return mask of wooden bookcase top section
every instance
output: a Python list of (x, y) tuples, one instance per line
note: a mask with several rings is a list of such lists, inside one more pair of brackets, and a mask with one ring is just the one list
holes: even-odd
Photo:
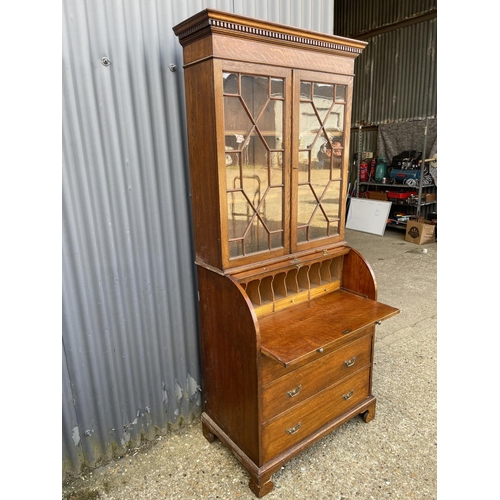
[(269, 43), (276, 43), (297, 48), (309, 48), (315, 51), (336, 52), (355, 58), (361, 53), (367, 42), (327, 34), (256, 19), (211, 9), (206, 9), (174, 27), (174, 32), (179, 38), (179, 42), (184, 47), (210, 34), (221, 34)]

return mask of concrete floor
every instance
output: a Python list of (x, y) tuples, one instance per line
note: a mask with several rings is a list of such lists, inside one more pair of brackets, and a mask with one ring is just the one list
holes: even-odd
[[(404, 242), (404, 231), (387, 229), (383, 237), (346, 229), (346, 241), (362, 253), (371, 265), (378, 283), (378, 300), (401, 309), (400, 314), (377, 327), (374, 367), (373, 393), (377, 398), (377, 417), (367, 424), (357, 417), (334, 431), (288, 463), (272, 477), (275, 487), (265, 498), (269, 500), (284, 499), (346, 500), (393, 499), (437, 499), (437, 243), (422, 245)], [(203, 436), (198, 421), (178, 431), (158, 440), (157, 444), (147, 450), (138, 451), (98, 469), (63, 487), (62, 498), (74, 500), (97, 498), (109, 500), (172, 499), (256, 499), (248, 487), (248, 475), (233, 455), (217, 440), (210, 445)]]

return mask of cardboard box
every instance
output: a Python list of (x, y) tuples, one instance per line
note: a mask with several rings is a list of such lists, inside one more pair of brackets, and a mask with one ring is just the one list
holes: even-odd
[(421, 198), (421, 202), (424, 203), (435, 201), (436, 201), (437, 197), (438, 196), (434, 193), (425, 193), (427, 194), (422, 194)]
[(405, 241), (406, 241), (420, 245), (428, 243), (435, 243), (435, 234), (436, 226), (431, 222), (424, 219), (420, 219), (416, 221), (408, 221), (406, 229)]

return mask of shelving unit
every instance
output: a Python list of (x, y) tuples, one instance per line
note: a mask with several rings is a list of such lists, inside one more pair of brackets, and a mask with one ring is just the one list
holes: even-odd
[[(392, 202), (389, 218), (390, 222), (387, 223), (387, 227), (406, 230), (406, 225), (407, 219), (403, 216), (398, 217), (398, 214), (404, 214), (409, 218), (421, 216), (428, 219), (429, 214), (437, 211), (437, 185), (422, 186), (420, 190), (413, 186), (409, 186), (402, 184), (385, 184), (374, 182), (360, 182), (359, 197), (364, 197)], [(400, 193), (404, 194), (411, 193), (414, 197), (402, 198), (391, 197), (391, 193), (396, 194)], [(368, 194), (375, 192), (380, 194), (375, 198)]]
[[(392, 202), (387, 227), (405, 230), (408, 220), (420, 217), (428, 218), (430, 214), (437, 211), (437, 184), (424, 185), (425, 166), (430, 160), (424, 158), (420, 164), (420, 179), (413, 183), (416, 185), (409, 185), (395, 182), (395, 179), (390, 179), (389, 175), (391, 167), (388, 167), (387, 178), (386, 183), (371, 181), (362, 183), (359, 179), (359, 163), (356, 166), (357, 171), (356, 190), (356, 196)], [(427, 124), (428, 120), (426, 119), (423, 148), (424, 156), (427, 146)], [(363, 160), (360, 150), (358, 152), (359, 162)], [(358, 142), (361, 144), (361, 137)], [(359, 133), (361, 136), (361, 128)]]

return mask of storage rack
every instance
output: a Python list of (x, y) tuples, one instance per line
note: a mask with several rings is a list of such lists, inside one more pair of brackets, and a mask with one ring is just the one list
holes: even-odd
[[(437, 202), (437, 188), (436, 184), (424, 186), (422, 181), (424, 177), (425, 167), (425, 153), (427, 145), (428, 118), (426, 118), (424, 132), (423, 158), (420, 167), (420, 180), (417, 186), (411, 186), (403, 184), (384, 183), (372, 181), (361, 182), (359, 176), (359, 166), (362, 160), (361, 143), (361, 127), (359, 127), (358, 138), (358, 153), (355, 168), (356, 168), (355, 197), (366, 197), (366, 192), (373, 188), (381, 194), (380, 198), (375, 199), (391, 201), (392, 203), (390, 214), (387, 227), (405, 230), (409, 218), (415, 218), (419, 217), (428, 218), (431, 213), (436, 212)], [(406, 202), (410, 198), (397, 198), (390, 195), (384, 197), (382, 193), (407, 193), (411, 191), (415, 191), (416, 204)], [(399, 217), (395, 216), (404, 208), (407, 217)], [(366, 191), (360, 191), (361, 186), (366, 187)]]

